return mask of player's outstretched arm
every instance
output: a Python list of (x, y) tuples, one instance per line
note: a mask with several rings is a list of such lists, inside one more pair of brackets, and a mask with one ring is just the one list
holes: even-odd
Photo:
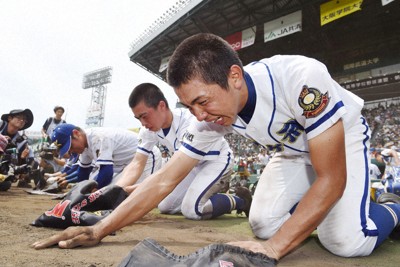
[(132, 160), (124, 169), (121, 178), (116, 182), (116, 186), (117, 185), (124, 188), (126, 186), (134, 185), (140, 177), (142, 174), (146, 164), (148, 158), (149, 157), (145, 155), (137, 152)]
[(96, 235), (93, 226), (87, 226), (85, 227), (70, 227), (58, 234), (52, 236), (46, 239), (41, 240), (34, 243), (30, 246), (36, 249), (41, 249), (49, 247), (57, 244), (60, 248), (72, 248), (80, 246), (93, 246), (99, 243), (101, 240), (100, 236)]
[(40, 249), (59, 244), (57, 245), (61, 248), (73, 248), (79, 246), (93, 246), (97, 244), (106, 236), (140, 219), (158, 205), (186, 176), (199, 161), (191, 158), (178, 150), (164, 167), (157, 172), (147, 178), (108, 216), (93, 226), (85, 227), (72, 227), (68, 228), (62, 232), (51, 237), (34, 243), (31, 246), (36, 249)]

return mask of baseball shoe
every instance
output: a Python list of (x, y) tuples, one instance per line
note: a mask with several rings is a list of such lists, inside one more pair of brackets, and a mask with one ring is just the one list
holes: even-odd
[(252, 196), (251, 192), (248, 188), (240, 186), (237, 186), (235, 189), (235, 195), (240, 198), (244, 200), (244, 205), (242, 209), (237, 209), (237, 214), (241, 214), (243, 212), (245, 213), (246, 217), (249, 217), (249, 213), (252, 201)]
[[(392, 193), (382, 193), (379, 197), (378, 196), (377, 203), (382, 204), (400, 204), (400, 196), (397, 195)], [(394, 228), (389, 236), (392, 239), (396, 240), (400, 240), (400, 224), (399, 222), (395, 228)]]
[(382, 204), (400, 204), (400, 196), (397, 195), (392, 193), (381, 193), (377, 199), (377, 203)]

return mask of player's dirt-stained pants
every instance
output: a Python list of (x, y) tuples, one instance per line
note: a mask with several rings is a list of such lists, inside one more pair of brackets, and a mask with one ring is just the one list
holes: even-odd
[[(370, 200), (370, 183), (368, 174), (369, 150), (369, 131), (364, 119), (360, 118), (359, 122), (346, 130), (345, 146), (346, 150), (347, 182), (343, 197), (336, 203), (317, 229), (319, 239), (325, 248), (339, 256), (348, 257), (369, 255), (374, 248), (377, 238), (376, 226), (368, 216)], [(249, 219), (254, 234), (259, 238), (267, 239), (274, 235), (286, 220), (291, 216), (289, 212), (302, 198), (308, 190), (316, 178), (315, 173), (311, 165), (310, 159), (308, 154), (287, 157), (277, 154), (270, 161), (264, 170), (258, 183), (251, 207)]]
[(201, 161), (185, 178), (158, 206), (161, 213), (174, 214), (180, 212), (188, 219), (198, 220), (211, 218), (213, 207), (209, 197), (220, 192), (221, 190), (230, 179), (231, 171), (233, 167), (233, 159), (229, 157), (221, 157), (219, 160)]

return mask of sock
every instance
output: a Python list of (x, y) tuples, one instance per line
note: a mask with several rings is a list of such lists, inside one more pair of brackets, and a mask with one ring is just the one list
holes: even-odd
[(383, 204), (388, 206), (394, 211), (398, 218), (400, 218), (400, 204), (392, 203), (387, 203)]
[(400, 217), (400, 204), (383, 204), (383, 205), (372, 202), (370, 204), (370, 217), (374, 222), (377, 228), (378, 232), (378, 238), (376, 243), (375, 248), (379, 246), (390, 234), (398, 222), (398, 218)]
[(210, 199), (211, 202), (213, 207), (212, 218), (214, 218), (219, 216), (230, 212), (234, 209), (236, 209), (240, 208), (244, 206), (244, 200), (232, 195), (222, 194), (214, 194)]

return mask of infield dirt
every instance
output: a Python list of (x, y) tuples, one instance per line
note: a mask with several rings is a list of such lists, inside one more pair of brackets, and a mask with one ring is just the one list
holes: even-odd
[[(239, 240), (253, 240), (254, 238), (245, 217), (239, 217), (234, 213), (223, 216), (215, 220), (203, 221), (189, 221), (179, 215), (169, 216), (159, 214), (157, 210), (152, 211), (141, 220), (116, 232), (116, 235), (106, 237), (98, 246), (86, 248), (79, 248), (68, 250), (55, 247), (42, 250), (33, 250), (29, 245), (40, 239), (48, 237), (60, 231), (56, 229), (34, 227), (29, 224), (44, 212), (54, 206), (59, 200), (52, 200), (50, 196), (36, 195), (30, 195), (20, 188), (13, 186), (9, 191), (0, 193), (0, 266), (81, 266), (85, 267), (102, 266), (117, 266), (135, 245), (145, 238), (149, 237), (156, 240), (172, 252), (179, 255), (186, 255), (212, 243), (222, 243)], [(321, 247), (314, 233), (297, 249), (287, 256), (280, 260), (278, 266), (321, 266), (325, 267), (342, 266), (378, 266), (382, 267), (399, 266), (400, 262), (400, 241), (387, 240), (372, 255), (367, 257), (346, 259), (331, 254)]]

